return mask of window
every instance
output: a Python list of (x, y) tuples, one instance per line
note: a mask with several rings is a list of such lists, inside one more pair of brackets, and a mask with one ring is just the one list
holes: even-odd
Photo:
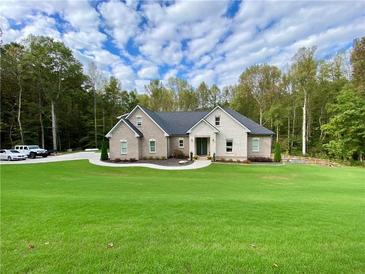
[(229, 153), (233, 151), (233, 140), (231, 139), (227, 139), (226, 142), (226, 152), (227, 152)]
[(259, 149), (259, 147), (260, 139), (258, 138), (253, 138), (252, 141), (252, 152), (259, 152), (260, 147)]
[(156, 141), (154, 139), (150, 139), (149, 142), (149, 152), (152, 153), (156, 153)]
[(218, 126), (220, 125), (220, 116), (215, 116), (215, 125)]
[(184, 139), (183, 138), (179, 138), (178, 143), (179, 148), (184, 148)]
[(121, 140), (121, 154), (123, 155), (127, 154), (128, 150), (128, 144), (126, 140)]
[(142, 126), (142, 117), (141, 116), (137, 116), (136, 119), (136, 123), (138, 127)]

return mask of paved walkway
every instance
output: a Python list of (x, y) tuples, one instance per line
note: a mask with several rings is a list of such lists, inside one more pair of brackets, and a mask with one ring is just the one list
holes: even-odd
[(122, 163), (124, 164), (117, 163), (113, 163), (100, 161), (100, 153), (90, 152), (76, 152), (78, 153), (73, 153), (55, 156), (50, 156), (46, 158), (27, 159), (23, 161), (0, 161), (0, 165), (13, 164), (35, 164), (55, 162), (74, 160), (80, 160), (87, 159), (92, 164), (100, 166), (115, 167), (145, 167), (154, 169), (167, 170), (187, 170), (203, 168), (209, 166), (212, 162), (208, 160), (198, 160), (189, 165), (177, 166), (163, 166), (154, 164), (146, 163)]

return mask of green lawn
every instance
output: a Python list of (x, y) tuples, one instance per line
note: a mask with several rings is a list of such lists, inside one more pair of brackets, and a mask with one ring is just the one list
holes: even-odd
[[(358, 273), (365, 273), (365, 168), (332, 168), (299, 165), (283, 166), (243, 166), (224, 164), (215, 164), (205, 169), (189, 171), (162, 171), (140, 168), (113, 168), (94, 166), (85, 160), (35, 165), (1, 166), (1, 273), (103, 273), (107, 272), (170, 273)], [(113, 243), (113, 247), (107, 248), (108, 243)]]

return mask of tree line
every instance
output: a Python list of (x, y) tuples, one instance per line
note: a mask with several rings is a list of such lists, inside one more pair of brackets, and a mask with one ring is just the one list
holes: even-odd
[(203, 82), (196, 88), (183, 79), (171, 78), (165, 83), (159, 80), (152, 80), (141, 92), (123, 90), (121, 84), (116, 78), (103, 75), (92, 62), (85, 70), (80, 62), (73, 56), (72, 51), (61, 42), (42, 36), (30, 36), (20, 43), (12, 43), (1, 46), (1, 147), (9, 147), (19, 143), (38, 144), (49, 149), (60, 150), (71, 148), (100, 147), (104, 136), (116, 122), (116, 117), (131, 110), (138, 103), (156, 111), (179, 111), (208, 110), (217, 105), (232, 108), (275, 132), (275, 139), (287, 153), (331, 157), (346, 160), (363, 160), (365, 152), (365, 37), (355, 40), (350, 54), (338, 54), (329, 60), (319, 60), (315, 59), (316, 47), (300, 48), (289, 62), (285, 71), (271, 64), (259, 64), (251, 66), (243, 71), (236, 84), (222, 88), (215, 85), (210, 86)]

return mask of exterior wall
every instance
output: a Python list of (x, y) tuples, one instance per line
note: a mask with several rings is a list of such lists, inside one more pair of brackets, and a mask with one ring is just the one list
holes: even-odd
[[(111, 160), (114, 160), (118, 158), (122, 160), (134, 158), (135, 159), (140, 159), (139, 151), (139, 138), (135, 137), (135, 133), (124, 123), (121, 123), (114, 131), (109, 139), (110, 157)], [(121, 151), (121, 140), (126, 140), (128, 144), (127, 154), (122, 156)]]
[(212, 156), (216, 151), (216, 134), (210, 126), (203, 122), (201, 122), (194, 128), (193, 129), (189, 135), (189, 155), (191, 151), (195, 156), (196, 154), (196, 149), (195, 138), (204, 137), (209, 138), (208, 143), (208, 155)]
[[(169, 138), (169, 150), (168, 155), (171, 156), (172, 156), (175, 150), (179, 150), (183, 152), (185, 154), (183, 155), (189, 156), (189, 137), (187, 136), (183, 136), (177, 137), (174, 136)], [(179, 139), (182, 138), (184, 139), (184, 148), (179, 148)]]
[[(249, 135), (248, 138), (248, 157), (271, 157), (271, 153), (272, 137), (270, 136), (259, 136)], [(252, 139), (254, 138), (259, 138), (259, 152), (253, 152), (252, 149)]]
[[(233, 120), (231, 116), (227, 114), (223, 111), (218, 108), (210, 114), (206, 119), (210, 123), (216, 127), (220, 131), (217, 133), (216, 148), (216, 158), (218, 159), (222, 158), (229, 159), (234, 159), (247, 160), (247, 130), (234, 120)], [(232, 152), (226, 152), (226, 139), (233, 139), (233, 148)], [(215, 126), (215, 116), (220, 116), (220, 126)]]
[[(143, 137), (141, 138), (140, 145), (140, 158), (149, 157), (159, 157), (157, 158), (166, 157), (167, 159), (168, 153), (168, 137), (166, 137), (164, 132), (142, 111), (138, 107), (131, 115), (128, 119), (135, 126), (143, 133)], [(156, 139), (156, 153), (149, 153), (149, 139)], [(142, 117), (142, 126), (137, 126), (136, 120), (138, 115)]]

